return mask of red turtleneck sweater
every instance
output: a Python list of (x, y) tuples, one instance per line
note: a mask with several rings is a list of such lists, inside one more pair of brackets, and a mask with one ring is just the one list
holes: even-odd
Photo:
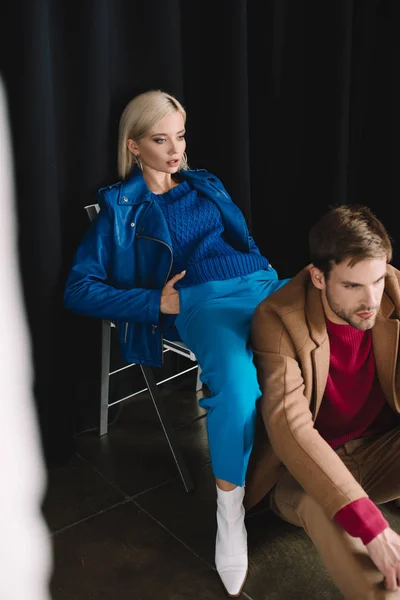
[[(349, 325), (339, 325), (327, 320), (327, 328), (330, 345), (330, 367), (323, 401), (315, 423), (315, 427), (332, 448), (336, 448), (353, 439), (388, 431), (398, 424), (397, 416), (387, 403), (376, 375), (371, 330), (361, 331)], [(381, 512), (373, 502), (367, 498), (362, 498), (344, 507), (335, 515), (335, 519), (350, 535), (361, 538), (364, 544), (368, 543), (384, 530), (388, 525)]]

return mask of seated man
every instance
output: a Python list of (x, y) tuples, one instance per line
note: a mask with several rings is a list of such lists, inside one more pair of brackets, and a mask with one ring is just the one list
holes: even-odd
[(377, 505), (397, 499), (400, 495), (400, 364), (398, 359), (400, 312), (400, 271), (389, 265), (393, 254), (390, 239), (383, 225), (368, 208), (360, 206), (340, 206), (331, 210), (314, 225), (310, 233), (309, 244), (311, 263), (282, 288), (261, 302), (254, 313), (252, 325), (252, 341), (262, 394), (260, 408), (268, 439), (255, 444), (246, 486), (245, 506), (249, 509), (268, 493), (272, 509), (283, 519), (304, 529), (314, 543), (332, 579), (345, 598), (355, 600), (400, 598), (400, 537), (389, 525)]

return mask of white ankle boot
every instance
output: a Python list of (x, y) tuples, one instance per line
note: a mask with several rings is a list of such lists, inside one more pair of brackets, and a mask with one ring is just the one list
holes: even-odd
[(227, 592), (230, 597), (236, 597), (240, 595), (247, 576), (248, 565), (247, 542), (247, 533), (244, 522), (245, 510), (243, 505), (244, 491), (244, 487), (237, 487), (233, 490), (228, 492), (221, 490), (217, 485), (217, 530), (215, 554), (215, 560), (217, 571)]

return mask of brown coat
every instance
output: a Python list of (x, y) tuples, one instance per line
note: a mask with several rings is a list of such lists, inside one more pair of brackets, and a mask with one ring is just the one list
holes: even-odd
[[(309, 265), (284, 286), (260, 303), (254, 313), (252, 327), (252, 341), (262, 394), (259, 405), (264, 427), (258, 429), (250, 462), (246, 484), (245, 505), (248, 510), (259, 502), (273, 486), (286, 468), (310, 495), (318, 501), (330, 518), (345, 505), (367, 495), (336, 453), (314, 428), (314, 422), (322, 402), (330, 364), (330, 349), (320, 291), (311, 284)], [(372, 339), (377, 372), (382, 389), (389, 404), (396, 412), (400, 414), (400, 365), (398, 359), (400, 304), (400, 272), (388, 264), (384, 295), (372, 333)]]

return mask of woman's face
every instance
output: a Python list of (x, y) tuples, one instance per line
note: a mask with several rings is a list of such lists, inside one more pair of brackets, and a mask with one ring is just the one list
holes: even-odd
[(133, 140), (128, 140), (128, 148), (132, 153), (140, 158), (143, 166), (143, 171), (150, 169), (165, 173), (173, 174), (178, 170), (182, 157), (186, 147), (185, 134), (185, 126), (183, 117), (179, 111), (173, 111), (157, 122), (150, 132), (144, 137), (137, 142)]

